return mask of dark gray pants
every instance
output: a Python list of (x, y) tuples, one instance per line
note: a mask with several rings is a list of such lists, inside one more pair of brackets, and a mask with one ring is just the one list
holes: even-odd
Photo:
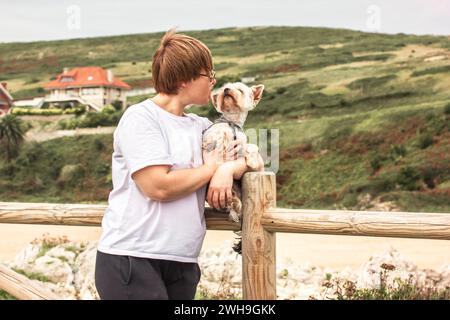
[(200, 269), (197, 263), (186, 263), (174, 261), (107, 254), (99, 251), (97, 251), (95, 271), (95, 284), (100, 297), (103, 300), (190, 300), (194, 299), (197, 286), (200, 279)]

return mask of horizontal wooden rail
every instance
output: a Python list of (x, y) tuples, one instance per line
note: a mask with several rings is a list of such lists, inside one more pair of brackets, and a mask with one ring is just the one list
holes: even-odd
[(40, 203), (28, 203), (0, 202), (0, 223), (25, 224), (38, 224), (59, 225), (82, 226), (100, 226), (103, 215), (107, 205), (82, 204), (62, 204)]
[[(83, 226), (100, 226), (107, 205), (82, 204), (62, 204), (40, 203), (26, 203), (0, 202), (0, 223), (21, 224), (35, 224), (58, 225)], [(207, 229), (212, 230), (240, 230), (240, 224), (228, 220), (228, 214), (219, 212), (209, 207), (205, 207), (205, 213)]]
[(308, 233), (315, 234), (367, 236), (384, 237), (413, 238), (438, 239), (450, 240), (450, 214), (442, 213), (387, 212), (361, 211), (321, 210), (306, 210), (292, 209), (270, 208), (263, 215), (261, 219), (261, 223), (266, 230), (273, 232)]
[(16, 298), (22, 300), (56, 300), (60, 299), (57, 295), (37, 283), (1, 264), (0, 265), (0, 289), (5, 291), (12, 295)]
[[(275, 208), (268, 208), (261, 217), (261, 224), (267, 231), (275, 232), (323, 234), (388, 237), (441, 239), (450, 239), (450, 214), (442, 213), (387, 212), (327, 210), (310, 210)], [(100, 226), (106, 205), (82, 204), (61, 204), (0, 202), (0, 223), (23, 224), (36, 224), (86, 226)], [(208, 230), (239, 230), (238, 224), (228, 220), (228, 215), (206, 206), (205, 213)]]

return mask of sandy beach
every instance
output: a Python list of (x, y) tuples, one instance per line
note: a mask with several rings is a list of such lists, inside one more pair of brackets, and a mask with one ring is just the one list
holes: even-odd
[[(371, 255), (384, 252), (392, 247), (398, 250), (402, 256), (423, 268), (437, 269), (446, 264), (450, 264), (450, 241), (440, 240), (406, 239), (344, 236), (337, 236), (277, 233), (277, 241), (276, 254), (278, 263), (282, 263), (290, 259), (294, 262), (302, 265), (309, 264), (313, 266), (340, 269), (347, 267), (357, 269), (361, 264), (369, 259)], [(0, 246), (0, 261), (13, 259), (18, 252), (30, 242), (46, 233), (53, 237), (66, 235), (70, 241), (97, 241), (101, 234), (101, 227), (82, 227), (8, 224), (0, 224), (1, 241)], [(204, 242), (203, 249), (212, 248), (221, 245), (225, 240), (233, 241), (235, 235), (229, 231), (208, 231)]]

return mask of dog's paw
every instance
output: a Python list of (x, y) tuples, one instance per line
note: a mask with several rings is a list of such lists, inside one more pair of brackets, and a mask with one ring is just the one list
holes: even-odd
[(260, 159), (259, 150), (258, 146), (257, 146), (253, 144), (247, 144), (246, 155), (246, 163), (249, 168), (254, 171), (258, 171), (260, 167)]
[(229, 213), (229, 220), (232, 221), (239, 223), (241, 218), (239, 213), (238, 213), (233, 209), (231, 209)]
[(249, 154), (258, 153), (259, 149), (257, 145), (253, 144), (247, 144), (246, 147), (247, 154)]

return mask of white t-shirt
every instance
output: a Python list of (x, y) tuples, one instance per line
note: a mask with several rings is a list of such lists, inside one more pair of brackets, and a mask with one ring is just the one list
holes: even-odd
[(98, 247), (99, 251), (106, 253), (185, 262), (197, 262), (206, 231), (204, 208), (206, 186), (189, 195), (174, 201), (164, 202), (152, 200), (142, 193), (130, 175), (147, 166), (164, 164), (171, 165), (171, 170), (200, 167), (203, 163), (201, 147), (202, 141), (202, 131), (210, 125), (211, 121), (193, 114), (177, 116), (161, 108), (150, 100), (146, 100), (138, 104), (129, 107), (124, 113), (114, 133), (114, 150), (112, 156), (112, 171), (113, 189), (109, 195), (108, 204), (102, 223), (103, 231)]

